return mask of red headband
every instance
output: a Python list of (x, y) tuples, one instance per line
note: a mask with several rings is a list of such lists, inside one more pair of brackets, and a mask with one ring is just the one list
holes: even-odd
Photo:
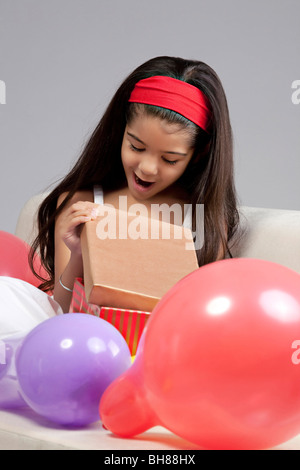
[(128, 101), (134, 102), (162, 107), (177, 112), (199, 126), (205, 131), (208, 132), (209, 123), (211, 114), (208, 107), (208, 101), (205, 95), (196, 87), (186, 82), (166, 76), (155, 76), (138, 81), (136, 84)]

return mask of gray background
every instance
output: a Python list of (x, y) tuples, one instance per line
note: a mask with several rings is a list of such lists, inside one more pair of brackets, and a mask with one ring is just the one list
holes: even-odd
[(6, 104), (0, 104), (0, 130), (1, 178), (0, 182), (1, 220), (0, 230), (14, 232), (18, 214), (28, 198), (52, 185), (66, 173), (78, 157), (84, 143), (95, 126), (117, 87), (132, 69), (149, 58), (159, 55), (172, 55), (201, 60), (212, 66), (220, 76), (227, 94), (235, 139), (236, 183), (240, 201), (243, 205), (300, 210), (299, 178), (300, 174), (300, 106), (292, 103), (292, 81), (300, 79), (300, 0), (294, 0), (28, 0), (0, 0), (0, 79), (6, 83)]

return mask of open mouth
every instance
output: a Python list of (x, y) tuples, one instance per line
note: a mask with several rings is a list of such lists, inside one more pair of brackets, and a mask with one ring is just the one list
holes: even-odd
[(152, 182), (149, 182), (145, 181), (140, 178), (135, 174), (134, 175), (135, 181), (138, 185), (143, 187), (144, 188), (148, 188), (155, 183)]

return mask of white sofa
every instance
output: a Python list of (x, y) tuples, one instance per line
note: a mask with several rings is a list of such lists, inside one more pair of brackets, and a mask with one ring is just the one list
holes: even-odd
[[(300, 211), (259, 208), (255, 208), (243, 206), (240, 209), (241, 222), (238, 240), (232, 248), (232, 253), (234, 257), (242, 257), (263, 259), (281, 264), (294, 270), (300, 273)], [(33, 240), (36, 233), (36, 225), (35, 220), (38, 207), (46, 194), (41, 194), (31, 198), (24, 206), (21, 211), (16, 226), (15, 234), (29, 243)]]
[[(67, 450), (105, 450), (107, 455), (112, 455), (111, 452), (115, 450), (123, 451), (134, 450), (189, 450), (189, 453), (195, 453), (197, 447), (159, 426), (155, 427), (143, 434), (133, 439), (122, 439), (112, 435), (101, 427), (101, 423), (95, 423), (84, 429), (69, 430), (55, 427), (29, 409), (13, 411), (0, 410), (0, 450), (8, 449), (21, 450)], [(240, 211), (241, 215), (241, 236), (233, 251), (233, 255), (237, 257), (248, 257), (264, 259), (276, 262), (286, 266), (300, 273), (300, 211), (265, 209), (242, 207)], [(38, 206), (44, 195), (34, 197), (27, 202), (21, 212), (17, 224), (15, 234), (30, 243), (36, 234), (35, 217)], [(276, 447), (279, 450), (300, 450), (300, 445), (300, 435)]]

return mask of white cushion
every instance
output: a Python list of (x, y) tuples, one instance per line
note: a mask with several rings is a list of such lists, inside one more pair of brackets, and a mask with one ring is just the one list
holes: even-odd
[(242, 257), (262, 259), (278, 263), (290, 268), (300, 273), (300, 211), (245, 207), (240, 208), (241, 224), (240, 234), (241, 238), (232, 251), (233, 257)]

